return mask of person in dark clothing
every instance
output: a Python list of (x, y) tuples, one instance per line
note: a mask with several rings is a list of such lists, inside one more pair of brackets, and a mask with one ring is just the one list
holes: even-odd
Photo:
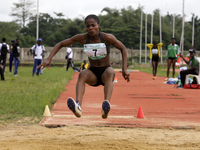
[(21, 40), (17, 39), (15, 44), (13, 46), (13, 50), (14, 64), (15, 68), (14, 69), (14, 76), (17, 76), (19, 64), (20, 64), (20, 44), (19, 46), (20, 41)]
[(14, 60), (13, 53), (13, 47), (15, 43), (15, 39), (13, 39), (11, 40), (10, 51), (9, 64), (9, 68), (10, 74), (12, 71), (12, 64)]
[(9, 51), (9, 46), (10, 45), (6, 44), (6, 38), (2, 38), (2, 43), (0, 43), (0, 54), (2, 62), (3, 68), (3, 73), (5, 73), (5, 68), (6, 64), (7, 54)]
[(1, 80), (4, 81), (5, 81), (3, 70), (3, 61), (0, 57), (0, 70)]
[(1, 80), (5, 80), (4, 76), (6, 63), (7, 53), (9, 51), (9, 47), (8, 44), (4, 43), (6, 42), (6, 38), (2, 38), (2, 43), (0, 43), (0, 68)]

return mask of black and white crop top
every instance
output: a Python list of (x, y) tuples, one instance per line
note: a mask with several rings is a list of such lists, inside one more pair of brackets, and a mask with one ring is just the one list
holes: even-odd
[(90, 36), (91, 35), (87, 34), (86, 44), (84, 44), (84, 51), (87, 56), (93, 60), (96, 60), (104, 58), (110, 53), (110, 46), (107, 46), (104, 42), (104, 40), (100, 31), (99, 33), (101, 41), (101, 43), (94, 43), (90, 44)]

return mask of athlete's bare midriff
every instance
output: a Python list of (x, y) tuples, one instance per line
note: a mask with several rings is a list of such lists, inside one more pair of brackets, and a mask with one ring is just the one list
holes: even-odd
[(89, 58), (88, 57), (90, 64), (90, 66), (93, 67), (101, 67), (110, 66), (110, 58), (108, 54), (106, 57), (98, 60), (93, 60)]

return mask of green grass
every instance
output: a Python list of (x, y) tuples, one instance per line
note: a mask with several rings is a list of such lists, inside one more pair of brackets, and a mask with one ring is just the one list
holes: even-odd
[(43, 75), (37, 76), (32, 77), (32, 67), (22, 67), (20, 66), (18, 70), (18, 76), (14, 78), (13, 72), (11, 75), (6, 69), (5, 76), (6, 81), (1, 81), (0, 84), (0, 123), (19, 122), (23, 122), (22, 118), (26, 118), (25, 122), (30, 121), (40, 121), (42, 117), (46, 105), (48, 105), (50, 109), (57, 100), (61, 92), (65, 90), (65, 87), (73, 74), (73, 70), (71, 69), (67, 72), (65, 71), (66, 67), (51, 67), (50, 70), (46, 69), (43, 71)]

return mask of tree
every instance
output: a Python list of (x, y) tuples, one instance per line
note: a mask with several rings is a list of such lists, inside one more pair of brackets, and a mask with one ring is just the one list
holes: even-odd
[[(101, 25), (107, 27), (105, 28), (110, 28), (112, 26), (117, 26), (122, 24), (122, 20), (120, 18), (120, 14), (119, 10), (115, 9), (112, 9), (108, 7), (106, 7), (100, 12), (107, 12), (107, 15), (103, 15), (106, 17), (101, 16), (100, 18), (101, 22)], [(101, 19), (102, 17), (102, 21)]]
[(9, 42), (13, 39), (15, 39), (19, 38), (20, 40), (20, 46), (24, 47), (31, 46), (33, 42), (34, 44), (35, 42), (35, 38), (34, 38), (29, 35), (25, 36), (22, 34), (20, 34), (19, 29), (20, 31), (20, 26), (14, 22), (0, 22), (0, 29), (1, 37), (5, 37), (6, 38), (6, 42), (9, 44), (11, 43)]
[[(139, 5), (138, 9), (133, 9), (131, 6), (124, 8), (118, 10), (107, 7), (103, 8), (100, 15), (98, 16), (100, 20), (100, 25), (101, 31), (112, 34), (124, 44), (128, 48), (139, 49), (140, 45), (140, 35), (141, 15), (141, 11), (143, 11), (143, 7)], [(43, 39), (43, 44), (50, 46), (54, 46), (58, 42), (67, 38), (69, 38), (77, 34), (86, 32), (85, 29), (84, 17), (80, 18), (76, 18), (73, 20), (69, 19), (65, 19), (63, 14), (54, 12), (56, 14), (55, 18), (51, 16), (47, 13), (40, 13), (39, 18), (40, 21), (39, 26), (40, 32), (39, 37)], [(35, 43), (36, 25), (36, 16), (32, 16), (29, 20), (25, 27), (21, 28), (19, 24), (15, 23), (9, 23), (5, 24), (0, 22), (0, 30), (1, 35), (7, 37), (9, 40), (15, 37), (21, 38), (21, 45), (26, 46), (31, 45)], [(162, 33), (163, 49), (165, 50), (170, 43), (171, 43), (173, 22), (173, 14), (167, 13), (162, 16)], [(155, 8), (154, 13), (154, 18), (153, 41), (158, 42), (160, 41), (160, 35), (159, 18), (160, 10)], [(186, 22), (185, 23), (185, 43), (184, 50), (189, 49), (191, 44), (192, 25), (192, 21)], [(181, 15), (177, 14), (175, 16), (175, 36), (177, 44), (180, 45), (180, 40), (182, 28), (182, 19)], [(200, 49), (200, 43), (197, 41), (200, 37), (200, 20), (197, 15), (195, 18), (195, 45), (196, 49)], [(151, 22), (152, 14), (147, 14), (147, 42), (150, 42), (151, 32)], [(145, 41), (145, 13), (143, 13), (143, 37), (142, 44), (144, 49)], [(77, 43), (73, 44), (78, 47), (83, 45)], [(16, 34), (12, 35), (11, 36), (11, 31)]]
[(16, 19), (15, 21), (19, 22), (19, 24), (23, 27), (25, 27), (26, 23), (32, 15), (33, 8), (35, 7), (34, 4), (34, 2), (30, 0), (19, 0), (19, 3), (13, 3), (14, 7), (13, 6), (11, 16), (15, 17)]
[(12, 40), (10, 39), (15, 39), (19, 37), (19, 32), (18, 32), (20, 27), (19, 26), (19, 25), (14, 22), (0, 22), (0, 29), (1, 37), (5, 37), (6, 38), (8, 43)]
[(54, 15), (55, 13), (57, 17), (58, 16), (60, 18), (64, 16), (66, 16), (62, 13), (58, 13), (54, 12)]

